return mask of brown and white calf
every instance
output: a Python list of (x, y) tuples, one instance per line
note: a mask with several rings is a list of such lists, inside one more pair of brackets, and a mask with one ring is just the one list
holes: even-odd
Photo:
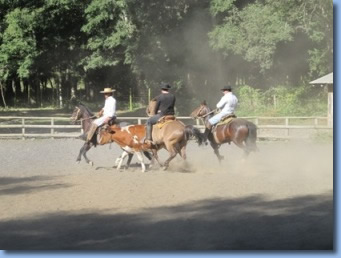
[(112, 125), (108, 130), (112, 141), (118, 144), (124, 151), (120, 157), (116, 161), (118, 170), (120, 169), (123, 161), (129, 154), (136, 154), (139, 161), (141, 165), (142, 172), (145, 172), (146, 168), (143, 157), (143, 152), (150, 150), (150, 145), (142, 143), (142, 140), (145, 136), (145, 125), (129, 125), (124, 127), (120, 127), (116, 125)]

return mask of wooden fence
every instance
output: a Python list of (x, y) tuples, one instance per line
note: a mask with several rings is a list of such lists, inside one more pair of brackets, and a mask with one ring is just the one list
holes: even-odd
[[(70, 118), (64, 117), (30, 117), (0, 116), (0, 138), (20, 138), (24, 139), (29, 138), (75, 138), (83, 133), (80, 124), (74, 125), (70, 125)], [(258, 129), (258, 138), (272, 139), (308, 138), (320, 133), (324, 133), (333, 134), (333, 127), (329, 126), (327, 117), (242, 117), (255, 123)], [(119, 117), (119, 121), (128, 121), (133, 124), (143, 124), (149, 117)], [(192, 124), (203, 131), (204, 127), (200, 120), (194, 120), (189, 117), (176, 117), (186, 124)]]

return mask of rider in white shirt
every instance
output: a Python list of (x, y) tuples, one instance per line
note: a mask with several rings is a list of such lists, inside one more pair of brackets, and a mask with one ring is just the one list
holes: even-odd
[(232, 92), (232, 87), (230, 86), (226, 86), (220, 90), (224, 93), (224, 95), (221, 99), (216, 105), (217, 109), (221, 109), (221, 111), (217, 114), (208, 120), (208, 124), (204, 134), (204, 135), (207, 140), (208, 134), (209, 134), (211, 130), (213, 125), (217, 124), (223, 117), (234, 114), (234, 111), (238, 103), (238, 99), (237, 98)]
[(87, 137), (87, 141), (90, 142), (98, 127), (104, 124), (109, 122), (114, 116), (115, 118), (116, 108), (116, 101), (113, 97), (112, 95), (115, 90), (114, 90), (110, 88), (106, 88), (102, 91), (99, 93), (103, 93), (105, 98), (105, 104), (104, 106), (98, 114), (99, 118), (95, 119), (91, 125)]

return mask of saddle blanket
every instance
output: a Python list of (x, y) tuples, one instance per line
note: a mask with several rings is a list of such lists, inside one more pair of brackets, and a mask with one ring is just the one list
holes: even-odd
[(160, 118), (155, 126), (156, 126), (160, 129), (166, 124), (175, 120), (176, 120), (175, 116), (169, 115), (165, 116), (164, 116)]
[(227, 124), (231, 122), (235, 117), (236, 119), (236, 116), (234, 115), (228, 115), (230, 116), (223, 117), (220, 122), (218, 122), (216, 126)]

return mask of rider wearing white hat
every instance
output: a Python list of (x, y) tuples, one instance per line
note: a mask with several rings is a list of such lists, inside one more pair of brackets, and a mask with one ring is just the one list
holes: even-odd
[(98, 114), (99, 118), (95, 119), (92, 123), (87, 136), (87, 142), (91, 141), (92, 138), (96, 131), (98, 127), (106, 123), (115, 117), (116, 109), (116, 101), (114, 97), (112, 96), (115, 89), (108, 88), (104, 88), (104, 90), (99, 92), (103, 94), (104, 94), (105, 100), (105, 104), (104, 106)]

